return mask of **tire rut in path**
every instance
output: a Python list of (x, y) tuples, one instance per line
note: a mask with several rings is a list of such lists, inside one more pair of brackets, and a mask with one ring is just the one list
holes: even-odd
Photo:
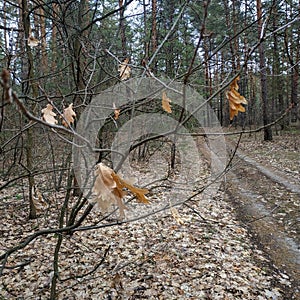
[[(238, 216), (250, 229), (255, 236), (255, 240), (260, 244), (270, 257), (276, 267), (285, 271), (290, 277), (293, 282), (293, 299), (300, 299), (300, 293), (299, 289), (300, 283), (300, 242), (299, 238), (300, 228), (300, 185), (290, 178), (281, 172), (277, 172), (262, 165), (238, 150), (231, 170), (227, 176), (227, 194), (237, 209)], [(229, 145), (229, 149), (233, 147)]]

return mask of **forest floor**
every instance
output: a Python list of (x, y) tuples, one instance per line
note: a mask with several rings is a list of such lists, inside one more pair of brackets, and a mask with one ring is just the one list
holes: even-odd
[[(102, 222), (105, 227), (86, 231), (76, 231), (70, 236), (64, 235), (58, 263), (60, 279), (57, 288), (57, 299), (208, 299), (217, 300), (252, 299), (263, 300), (298, 299), (299, 293), (294, 278), (284, 266), (276, 261), (267, 248), (264, 240), (254, 234), (257, 228), (251, 226), (261, 219), (273, 219), (286, 230), (291, 238), (299, 242), (299, 199), (295, 192), (289, 191), (278, 183), (271, 184), (266, 178), (258, 177), (258, 172), (245, 163), (238, 156), (231, 171), (226, 177), (219, 192), (211, 198), (201, 194), (185, 204), (177, 207), (178, 215), (174, 217), (169, 209), (137, 221), (118, 225), (112, 220), (106, 220)], [(9, 257), (0, 280), (0, 299), (49, 299), (51, 282), (53, 275), (53, 255), (58, 236), (53, 234), (38, 238), (26, 247)], [(56, 192), (49, 208), (36, 220), (27, 221), (28, 211), (27, 202), (22, 199), (22, 185), (17, 185), (0, 192), (2, 216), (1, 225), (0, 254), (40, 229), (57, 226), (59, 209), (64, 197), (64, 191)], [(285, 173), (297, 183), (300, 179), (299, 155), (300, 147), (299, 133), (292, 134), (288, 132), (275, 137), (273, 142), (262, 142), (261, 134), (243, 137), (239, 145), (241, 152), (270, 170), (276, 169)], [(260, 200), (266, 207), (263, 216), (246, 217), (245, 203), (238, 202), (252, 190), (250, 196)], [(162, 187), (150, 193), (151, 206), (168, 197), (168, 187)], [(103, 215), (94, 209), (84, 225), (95, 224)], [(139, 177), (141, 181), (149, 175), (144, 170), (144, 166), (140, 166)], [(291, 213), (298, 223), (290, 223), (288, 219)], [(280, 197), (283, 202), (287, 200), (289, 204), (285, 206), (276, 202)], [(207, 174), (207, 169), (203, 165), (203, 175)], [(243, 185), (244, 190), (236, 190), (239, 185)], [(258, 189), (257, 185), (264, 186), (265, 190)], [(265, 204), (271, 199), (270, 205)]]

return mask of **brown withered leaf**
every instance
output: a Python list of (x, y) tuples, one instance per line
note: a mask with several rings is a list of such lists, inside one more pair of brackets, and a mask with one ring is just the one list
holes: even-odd
[(166, 112), (171, 113), (172, 113), (172, 110), (170, 105), (171, 101), (172, 100), (168, 98), (165, 91), (163, 91), (162, 96), (162, 107)]
[(120, 109), (116, 107), (115, 103), (113, 103), (114, 113), (114, 118), (116, 121), (119, 117), (120, 113)]
[(54, 125), (58, 123), (58, 122), (55, 118), (56, 114), (53, 111), (53, 106), (51, 104), (47, 104), (46, 106), (47, 107), (41, 110), (41, 111), (43, 115), (42, 117), (44, 121), (50, 124)]
[(114, 112), (114, 118), (116, 121), (119, 117), (120, 113), (120, 109), (115, 109)]
[(32, 36), (31, 35), (28, 39), (28, 46), (32, 47), (30, 48), (37, 47), (39, 43), (39, 40)]
[(117, 205), (120, 212), (120, 216), (122, 219), (125, 215), (124, 210), (125, 212), (126, 207), (122, 199), (128, 193), (123, 189), (127, 189), (136, 196), (139, 202), (145, 203), (149, 203), (148, 199), (144, 196), (147, 192), (148, 194), (148, 190), (135, 187), (130, 184), (121, 178), (110, 168), (106, 166), (102, 163), (98, 163), (96, 167), (95, 173), (94, 173), (96, 177), (92, 191), (94, 195), (93, 202), (96, 202), (101, 210), (105, 212), (113, 205)]
[(112, 169), (106, 166), (102, 163), (98, 163), (96, 167), (94, 174), (96, 177), (92, 191), (94, 195), (93, 202), (96, 202), (99, 208), (104, 212), (108, 211), (109, 208), (114, 204), (119, 206), (120, 210), (120, 215), (124, 217), (124, 211), (125, 207), (120, 200), (125, 195), (121, 193), (117, 190), (116, 184), (113, 179), (111, 175), (113, 171)]
[(73, 103), (72, 103), (65, 109), (64, 110), (62, 123), (65, 127), (69, 127), (73, 122), (74, 124), (74, 119), (76, 116), (76, 114), (74, 110), (73, 109)]
[(147, 204), (149, 203), (149, 201), (145, 196), (149, 191), (146, 189), (138, 188), (134, 186), (122, 179), (116, 174), (113, 171), (112, 176), (115, 181), (118, 188), (118, 189), (122, 190), (125, 188), (126, 188), (131, 191), (130, 192), (136, 196), (139, 202)]
[(129, 60), (129, 58), (127, 58), (119, 65), (118, 72), (119, 70), (120, 79), (123, 80), (129, 79), (131, 75), (131, 69), (129, 65), (128, 66)]
[(32, 196), (33, 204), (38, 213), (39, 212), (40, 212), (46, 208), (47, 208), (48, 204), (43, 197), (39, 190), (36, 186), (33, 186), (32, 189)]
[(239, 76), (237, 76), (231, 83), (227, 92), (226, 90), (226, 98), (228, 99), (229, 105), (230, 120), (231, 120), (236, 116), (238, 115), (238, 112), (245, 112), (245, 107), (241, 104), (248, 104), (248, 101), (238, 92), (239, 88), (237, 81), (239, 81)]

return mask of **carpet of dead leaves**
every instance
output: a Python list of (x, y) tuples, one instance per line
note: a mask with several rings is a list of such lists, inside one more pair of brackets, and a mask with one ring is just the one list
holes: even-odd
[[(115, 220), (107, 219), (101, 223), (104, 227), (93, 230), (74, 232), (72, 236), (64, 235), (59, 258), (59, 279), (57, 289), (57, 299), (205, 299), (222, 300), (245, 299), (270, 300), (288, 299), (291, 282), (288, 276), (276, 268), (264, 253), (253, 242), (246, 229), (236, 218), (234, 208), (226, 201), (222, 190), (212, 198), (200, 195), (188, 203), (177, 208), (182, 222), (178, 223), (173, 217), (169, 209), (140, 220), (120, 225), (110, 226)], [(49, 299), (51, 282), (53, 275), (53, 258), (57, 234), (40, 237), (23, 249), (10, 256), (4, 269), (0, 284), (0, 299)], [(53, 192), (47, 195), (51, 205), (42, 212), (37, 220), (28, 220), (28, 211), (27, 202), (21, 196), (26, 182), (1, 191), (0, 255), (37, 230), (58, 227), (59, 209), (65, 195), (64, 191)], [(295, 167), (295, 162), (289, 163), (288, 155), (281, 155), (281, 151), (288, 151), (293, 156), (299, 153), (299, 143), (293, 137), (285, 136), (283, 142), (266, 144), (252, 138), (242, 142), (241, 147), (255, 152), (256, 157), (263, 159), (266, 150), (273, 157), (271, 163), (279, 168), (284, 165), (286, 170), (295, 176), (299, 176), (299, 168)], [(163, 187), (151, 193), (149, 197), (153, 206), (169, 195)], [(103, 217), (99, 211), (94, 209), (84, 225), (94, 224)], [(139, 204), (141, 212), (146, 206)], [(139, 175), (142, 182), (145, 174)]]

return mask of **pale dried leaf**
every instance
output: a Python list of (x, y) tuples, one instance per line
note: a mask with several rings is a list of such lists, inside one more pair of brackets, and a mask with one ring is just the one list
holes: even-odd
[(72, 103), (65, 109), (64, 110), (62, 123), (65, 127), (69, 127), (73, 122), (74, 124), (74, 119), (76, 116), (76, 114), (74, 110), (73, 109), (73, 103)]
[(171, 101), (172, 100), (168, 98), (165, 91), (163, 91), (162, 96), (162, 107), (166, 112), (171, 113), (172, 113), (172, 110), (170, 105)]
[(31, 48), (36, 47), (37, 47), (39, 43), (39, 40), (32, 36), (31, 35), (28, 39), (28, 46), (33, 47)]
[(99, 163), (96, 167), (95, 173), (94, 173), (96, 177), (94, 185), (92, 191), (94, 195), (93, 202), (96, 202), (99, 208), (104, 212), (108, 211), (112, 205), (117, 205), (119, 208), (121, 217), (124, 217), (124, 211), (127, 207), (123, 204), (122, 199), (126, 194), (123, 190), (119, 190), (112, 176), (113, 170), (102, 163)]
[(95, 173), (94, 173), (96, 177), (92, 191), (94, 197), (92, 201), (97, 203), (98, 207), (105, 212), (113, 205), (117, 205), (120, 211), (120, 216), (124, 218), (124, 211), (126, 208), (122, 200), (127, 193), (124, 189), (127, 189), (136, 196), (139, 202), (145, 203), (149, 203), (149, 200), (145, 196), (146, 193), (148, 193), (148, 190), (135, 187), (119, 177), (112, 169), (106, 166), (102, 163), (99, 163), (96, 167)]
[(113, 103), (114, 113), (114, 118), (116, 121), (119, 117), (120, 113), (120, 109), (116, 107), (115, 103)]
[(37, 187), (33, 186), (32, 189), (32, 196), (33, 204), (38, 213), (39, 212), (45, 209), (48, 205), (46, 201), (45, 200)]
[(53, 106), (51, 104), (47, 104), (46, 106), (47, 107), (41, 110), (41, 111), (43, 115), (42, 117), (44, 121), (50, 124), (54, 125), (58, 123), (58, 122), (55, 118), (56, 114), (53, 111)]
[(123, 80), (129, 79), (131, 75), (131, 69), (129, 65), (128, 66), (129, 58), (127, 58), (119, 65), (118, 72), (119, 70), (120, 79)]

